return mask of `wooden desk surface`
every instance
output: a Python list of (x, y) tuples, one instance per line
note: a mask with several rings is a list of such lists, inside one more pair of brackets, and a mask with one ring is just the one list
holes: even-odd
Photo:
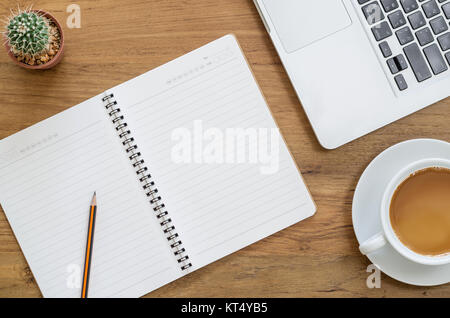
[[(76, 0), (81, 7), (82, 19), (81, 29), (68, 29), (65, 25), (67, 15), (66, 6), (74, 2), (65, 0), (34, 1), (34, 7), (52, 12), (64, 25), (66, 44), (65, 57), (60, 65), (49, 71), (27, 71), (14, 65), (5, 53), (0, 53), (0, 139), (75, 105), (107, 89), (194, 49), (227, 33), (235, 33), (247, 57), (285, 138), (294, 155), (318, 207), (317, 215), (231, 255), (153, 292), (148, 296), (207, 297), (271, 297), (318, 297), (357, 296), (368, 297), (413, 296), (450, 296), (450, 284), (429, 288), (411, 286), (400, 283), (382, 274), (380, 289), (368, 289), (366, 285), (368, 260), (359, 253), (351, 219), (351, 205), (355, 187), (360, 175), (371, 160), (384, 149), (398, 142), (414, 138), (427, 137), (450, 141), (450, 98), (335, 150), (328, 151), (320, 147), (253, 4), (252, 0), (130, 0), (126, 1), (98, 0)], [(41, 295), (2, 210), (0, 216), (0, 297), (36, 297)], [(17, 6), (17, 0), (3, 0), (0, 6), (0, 16)], [(29, 3), (21, 0), (20, 5)]]

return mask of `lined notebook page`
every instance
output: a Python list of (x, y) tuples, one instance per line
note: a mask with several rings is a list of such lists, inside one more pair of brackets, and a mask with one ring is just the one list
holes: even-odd
[(0, 201), (17, 239), (44, 297), (80, 297), (80, 290), (90, 204), (93, 193), (97, 191), (98, 205), (89, 293), (89, 297), (133, 297), (140, 296), (178, 277), (179, 271), (160, 230), (157, 226), (148, 203), (109, 119), (105, 112), (100, 95), (27, 129), (0, 141)]
[[(121, 85), (112, 89), (146, 162), (192, 262), (194, 270), (312, 215), (315, 207), (282, 138), (278, 136), (276, 140), (278, 154), (274, 156), (276, 162), (261, 164), (264, 160), (238, 162), (236, 151), (224, 146), (222, 156), (227, 163), (212, 160), (207, 164), (201, 153), (208, 153), (208, 141), (230, 128), (249, 128), (269, 134), (276, 126), (250, 70), (234, 37), (228, 35), (186, 55)], [(180, 146), (179, 136), (181, 132), (191, 133), (192, 149), (190, 162), (177, 160), (173, 154)], [(255, 139), (242, 139), (247, 147), (253, 143)], [(276, 168), (272, 173), (263, 173), (264, 167), (269, 170)], [(199, 130), (205, 139), (199, 142), (198, 138)], [(265, 145), (270, 148), (273, 143), (268, 141)], [(224, 143), (233, 141), (224, 138)], [(251, 150), (246, 150), (247, 159)]]

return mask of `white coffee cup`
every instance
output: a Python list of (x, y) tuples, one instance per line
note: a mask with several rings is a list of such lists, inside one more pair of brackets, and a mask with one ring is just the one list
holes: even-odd
[(366, 255), (379, 249), (388, 243), (397, 251), (406, 258), (417, 263), (428, 265), (441, 265), (450, 263), (450, 253), (444, 254), (445, 255), (430, 256), (419, 254), (410, 249), (401, 242), (393, 230), (390, 220), (390, 205), (393, 194), (399, 185), (412, 174), (420, 170), (432, 167), (440, 167), (450, 169), (450, 160), (434, 158), (417, 161), (407, 166), (398, 172), (391, 180), (386, 188), (381, 202), (380, 213), (382, 227), (382, 231), (373, 236), (361, 244), (359, 248), (362, 254)]

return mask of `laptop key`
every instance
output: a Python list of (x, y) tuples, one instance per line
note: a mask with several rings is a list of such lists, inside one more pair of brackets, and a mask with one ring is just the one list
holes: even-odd
[(402, 54), (398, 55), (397, 55), (394, 59), (396, 63), (400, 70), (400, 71), (404, 70), (408, 68), (408, 66), (407, 62), (405, 58)]
[(447, 19), (450, 19), (450, 3), (446, 3), (448, 4), (444, 4), (442, 7), (442, 9)]
[(420, 49), (417, 43), (413, 43), (403, 48), (403, 50), (407, 58), (415, 76), (418, 82), (421, 82), (425, 80), (430, 78), (432, 75)]
[(381, 21), (384, 19), (384, 15), (380, 6), (377, 1), (374, 1), (362, 7), (362, 10), (367, 21), (369, 25), (371, 25)]
[(434, 38), (432, 34), (430, 29), (427, 27), (425, 28), (420, 30), (416, 32), (416, 36), (421, 46), (427, 45), (428, 44), (434, 41)]
[(426, 25), (426, 22), (425, 17), (424, 17), (422, 12), (420, 11), (418, 11), (408, 16), (408, 19), (410, 23), (412, 28), (415, 30), (420, 28)]
[(395, 75), (394, 79), (397, 85), (399, 90), (402, 91), (408, 88), (408, 86), (402, 74), (400, 74), (396, 76)]
[(404, 45), (414, 40), (414, 37), (409, 27), (407, 26), (403, 28), (396, 31), (396, 35), (400, 44), (403, 45)]
[(435, 35), (437, 35), (446, 31), (449, 29), (445, 20), (442, 16), (438, 16), (440, 17), (435, 18), (432, 20), (430, 22), (431, 27)]
[(402, 54), (399, 55), (394, 57), (387, 60), (387, 64), (392, 74), (395, 74), (407, 68), (408, 68), (407, 62)]
[(438, 41), (440, 46), (443, 52), (450, 49), (450, 32), (447, 33), (442, 35), (438, 37)]
[(392, 35), (392, 33), (391, 29), (389, 25), (386, 21), (384, 21), (379, 24), (375, 26), (371, 29), (374, 36), (377, 41), (380, 41)]
[(379, 46), (381, 51), (384, 57), (386, 58), (392, 55), (392, 52), (389, 45), (386, 41), (384, 41), (379, 44)]
[(388, 66), (391, 73), (391, 74), (395, 74), (399, 72), (400, 71), (394, 60), (394, 58), (391, 58), (386, 61)]
[(432, 44), (424, 49), (424, 52), (427, 59), (431, 67), (434, 74), (437, 75), (447, 70), (448, 70), (448, 68), (437, 45), (438, 44)]
[(385, 12), (388, 12), (393, 11), (393, 10), (398, 8), (399, 7), (398, 2), (397, 0), (381, 0), (381, 3)]
[(422, 7), (424, 11), (427, 18), (431, 18), (440, 13), (440, 10), (435, 0), (430, 0), (422, 5)]
[(450, 52), (449, 52), (445, 54), (445, 56), (447, 60), (447, 61), (450, 65)]
[(417, 1), (415, 0), (400, 0), (404, 11), (406, 12), (404, 13), (409, 13), (419, 8)]
[(397, 28), (406, 24), (406, 20), (403, 14), (400, 10), (395, 11), (395, 12), (388, 15), (388, 18), (391, 24), (392, 28), (396, 29)]

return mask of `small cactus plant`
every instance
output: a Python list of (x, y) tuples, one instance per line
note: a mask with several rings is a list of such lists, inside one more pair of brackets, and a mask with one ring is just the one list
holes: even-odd
[(5, 30), (3, 34), (5, 38), (5, 45), (10, 51), (10, 56), (17, 61), (20, 65), (25, 64), (42, 68), (46, 68), (42, 66), (56, 57), (57, 53), (61, 49), (62, 31), (56, 20), (48, 13), (29, 8), (25, 10), (17, 9), (17, 12), (11, 11), (11, 15), (5, 20)]
[(49, 48), (50, 40), (50, 27), (47, 19), (38, 13), (33, 11), (23, 11), (16, 15), (11, 17), (7, 26), (5, 34), (9, 45), (14, 53), (20, 53), (27, 55), (34, 56), (43, 52)]

